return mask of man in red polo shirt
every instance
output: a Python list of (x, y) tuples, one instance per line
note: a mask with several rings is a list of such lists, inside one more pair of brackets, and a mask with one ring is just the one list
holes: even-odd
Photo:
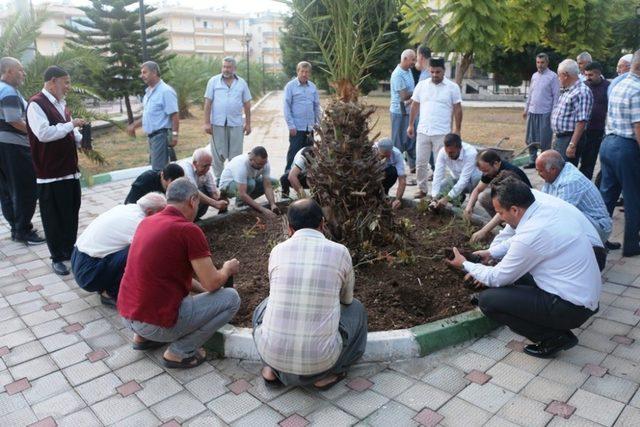
[[(200, 365), (205, 359), (205, 351), (201, 347), (217, 330), (231, 320), (240, 306), (240, 297), (234, 288), (222, 288), (228, 279), (239, 271), (239, 262), (235, 259), (226, 261), (220, 270), (215, 268), (205, 235), (193, 222), (198, 209), (199, 199), (198, 188), (185, 178), (179, 178), (171, 183), (166, 191), (167, 207), (159, 213), (142, 221), (134, 235), (118, 298), (118, 310), (126, 326), (134, 332), (134, 349), (143, 350), (159, 347), (167, 342), (172, 342), (163, 355), (165, 366), (171, 368), (190, 368)], [(195, 296), (188, 295), (192, 288), (202, 292)], [(192, 279), (194, 272), (198, 280)]]

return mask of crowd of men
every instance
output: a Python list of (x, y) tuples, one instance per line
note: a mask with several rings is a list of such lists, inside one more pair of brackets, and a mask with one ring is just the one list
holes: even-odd
[[(418, 189), (415, 198), (429, 198), (433, 210), (469, 198), (463, 213), (470, 217), (477, 202), (491, 219), (471, 240), (486, 239), (499, 223), (506, 224), (487, 250), (475, 252), (482, 262), (469, 262), (455, 249), (450, 265), (466, 270), (468, 280), (483, 290), (472, 299), (485, 314), (531, 340), (524, 352), (536, 357), (549, 357), (578, 343), (572, 331), (597, 311), (606, 250), (617, 246), (608, 240), (612, 230), (611, 216), (621, 191), (624, 196), (625, 213), (624, 256), (640, 255), (640, 170), (635, 166), (640, 159), (640, 52), (621, 58), (618, 80), (610, 83), (601, 76), (602, 67), (586, 54), (560, 62), (557, 74), (548, 69), (548, 56), (539, 53), (524, 114), (532, 164), (545, 182), (540, 191), (533, 189), (525, 173), (492, 150), (480, 151), (461, 139), (462, 109), (460, 88), (445, 77), (445, 62), (422, 47), (417, 52), (405, 50), (391, 78), (391, 137), (376, 142), (373, 148), (385, 164), (383, 186), (386, 194), (398, 183), (391, 207), (400, 209), (409, 174), (416, 172)], [(175, 91), (160, 78), (160, 68), (152, 61), (141, 65), (141, 77), (147, 85), (141, 118), (128, 127), (131, 134), (141, 125), (148, 137), (151, 169), (136, 178), (124, 202), (97, 217), (77, 239), (80, 186), (77, 154), (84, 120), (72, 118), (64, 99), (70, 87), (70, 76), (56, 65), (45, 70), (43, 90), (26, 102), (18, 90), (25, 77), (21, 63), (13, 58), (0, 58), (0, 163), (2, 212), (11, 227), (12, 239), (29, 244), (47, 243), (55, 273), (69, 275), (69, 263), (80, 288), (99, 294), (102, 303), (117, 308), (126, 326), (134, 332), (134, 349), (147, 350), (169, 344), (162, 357), (166, 367), (191, 369), (205, 361), (204, 343), (236, 314), (241, 302), (232, 280), (242, 267), (236, 258), (216, 267), (204, 232), (194, 223), (211, 207), (224, 213), (231, 198), (270, 218), (279, 215), (268, 152), (260, 145), (243, 154), (243, 136), (250, 134), (250, 91), (245, 81), (237, 76), (234, 58), (224, 58), (222, 72), (209, 80), (205, 93), (204, 133), (211, 135), (210, 146), (196, 149), (190, 159), (171, 163), (173, 148), (178, 142), (179, 124)], [(284, 174), (280, 178), (284, 196), (292, 186), (300, 199), (290, 204), (287, 214), (289, 239), (273, 247), (269, 261), (270, 295), (255, 309), (253, 320), (255, 345), (265, 365), (261, 373), (267, 386), (310, 385), (324, 391), (343, 379), (348, 368), (364, 354), (367, 334), (367, 311), (353, 296), (354, 272), (348, 248), (325, 238), (322, 207), (306, 196), (308, 166), (314, 155), (313, 130), (321, 118), (318, 90), (310, 80), (311, 64), (299, 62), (296, 76), (286, 85), (283, 109), (289, 132), (289, 146)], [(30, 223), (39, 199), (45, 239), (39, 236)], [(600, 189), (591, 180), (599, 151), (601, 166)], [(267, 206), (255, 200), (264, 194)]]

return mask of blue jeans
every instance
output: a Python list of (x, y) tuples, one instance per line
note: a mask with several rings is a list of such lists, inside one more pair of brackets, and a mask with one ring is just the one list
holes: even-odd
[(602, 176), (600, 191), (609, 213), (612, 214), (621, 191), (624, 199), (625, 226), (624, 231), (623, 256), (629, 256), (640, 254), (640, 167), (640, 147), (634, 139), (626, 138), (611, 134), (605, 137), (600, 149), (600, 159)]
[(416, 148), (415, 139), (409, 138), (407, 134), (407, 130), (409, 122), (409, 115), (390, 113), (391, 119), (391, 138), (395, 147), (399, 149), (402, 154), (406, 153), (407, 159), (410, 169), (414, 169), (416, 166)]

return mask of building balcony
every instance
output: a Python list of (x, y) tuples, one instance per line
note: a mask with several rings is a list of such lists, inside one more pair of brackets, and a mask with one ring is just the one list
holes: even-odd
[(222, 45), (210, 45), (196, 44), (195, 47), (196, 52), (209, 53), (220, 53), (224, 52), (224, 46)]
[(224, 32), (222, 28), (212, 28), (196, 27), (195, 30), (195, 34), (198, 35), (224, 35)]

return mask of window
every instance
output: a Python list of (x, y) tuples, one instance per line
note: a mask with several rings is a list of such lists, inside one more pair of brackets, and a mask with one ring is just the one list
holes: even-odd
[(208, 23), (207, 21), (203, 21), (203, 28), (207, 29), (208, 27)]

